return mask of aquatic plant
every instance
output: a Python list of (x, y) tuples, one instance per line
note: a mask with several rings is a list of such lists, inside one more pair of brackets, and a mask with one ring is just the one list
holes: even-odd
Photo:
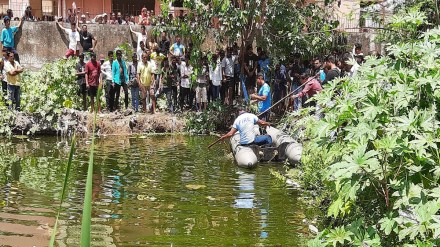
[(71, 145), (65, 174), (64, 179), (63, 187), (57, 214), (55, 223), (52, 231), (51, 238), (49, 243), (49, 247), (53, 247), (55, 242), (55, 239), (57, 234), (58, 224), (60, 213), (62, 209), (62, 205), (64, 201), (67, 189), (68, 184), (68, 180), (70, 176), (71, 165), (72, 165), (73, 160), (73, 156), (75, 152), (75, 147), (76, 139), (74, 134), (71, 141)]
[[(80, 247), (86, 247), (90, 246), (91, 240), (91, 221), (92, 199), (93, 172), (94, 157), (95, 139), (96, 122), (97, 122), (98, 107), (93, 105), (94, 109), (94, 116), (92, 134), (90, 148), (88, 167), (87, 174), (85, 195), (84, 198), (82, 218), (81, 234)], [(100, 105), (100, 98), (102, 94), (102, 89), (103, 88), (99, 87), (97, 97), (97, 101), (96, 105)]]

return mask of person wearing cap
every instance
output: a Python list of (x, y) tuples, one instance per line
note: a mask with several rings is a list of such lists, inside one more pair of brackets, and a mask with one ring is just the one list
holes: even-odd
[(255, 123), (262, 127), (269, 126), (271, 124), (257, 117), (257, 116), (251, 113), (248, 113), (242, 109), (238, 109), (238, 116), (235, 120), (231, 129), (227, 134), (223, 135), (220, 139), (223, 140), (232, 137), (238, 131), (240, 135), (240, 140), (239, 144), (243, 146), (254, 145), (263, 145), (268, 144), (268, 145), (272, 144), (272, 138), (268, 135), (256, 135), (254, 129)]
[(77, 23), (74, 22), (70, 23), (71, 27), (71, 29), (64, 28), (59, 22), (56, 22), (58, 26), (68, 34), (69, 41), (68, 50), (66, 51), (65, 58), (68, 59), (69, 57), (76, 56), (79, 54), (80, 40), (80, 35), (78, 31), (77, 33)]
[[(258, 94), (253, 94), (249, 97), (253, 100), (257, 100), (258, 102), (258, 107), (259, 113), (263, 113), (264, 112), (271, 107), (271, 96), (270, 87), (264, 80), (264, 76), (262, 73), (258, 73), (257, 78), (257, 85), (261, 87), (260, 88), (258, 92)], [(269, 117), (270, 113), (266, 111), (260, 118), (266, 121), (269, 121)]]
[(77, 83), (79, 87), (78, 94), (78, 95), (82, 96), (83, 102), (83, 111), (86, 111), (87, 109), (87, 89), (85, 77), (86, 72), (85, 71), (85, 67), (86, 65), (84, 61), (84, 54), (80, 54), (79, 57), (79, 61), (76, 66)]
[(5, 27), (3, 29), (0, 37), (0, 41), (2, 45), (2, 50), (4, 47), (8, 51), (13, 52), (15, 60), (19, 62), (19, 56), (15, 48), (15, 34), (22, 28), (23, 22), (23, 17), (20, 21), (18, 26), (15, 26), (11, 27), (10, 22), (11, 20), (9, 16), (5, 16), (4, 19), (4, 23)]
[[(91, 56), (91, 60), (86, 64), (85, 69), (85, 74), (86, 86), (89, 93), (91, 106), (91, 112), (93, 112), (95, 107), (95, 97), (97, 97), (98, 89), (101, 83), (100, 84), (101, 78), (101, 67), (100, 63), (96, 60), (96, 54), (92, 52), (90, 55)], [(99, 100), (97, 100), (98, 105), (97, 108), (98, 108), (98, 112), (101, 112), (101, 106)]]
[(84, 14), (82, 14), (80, 18), (80, 22), (81, 24), (85, 24), (89, 23), (87, 20), (86, 15)]

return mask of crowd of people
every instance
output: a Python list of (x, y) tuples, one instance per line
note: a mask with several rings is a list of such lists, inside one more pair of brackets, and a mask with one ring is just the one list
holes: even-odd
[[(69, 42), (65, 55), (65, 59), (80, 58), (76, 66), (78, 90), (83, 102), (83, 110), (87, 110), (88, 95), (92, 106), (97, 102), (98, 87), (102, 85), (105, 95), (106, 111), (112, 112), (130, 107), (136, 111), (155, 113), (158, 99), (163, 93), (166, 97), (168, 111), (173, 112), (190, 110), (205, 111), (209, 103), (217, 101), (224, 105), (233, 106), (244, 101), (252, 103), (258, 102), (258, 108), (263, 120), (268, 120), (270, 115), (266, 110), (289, 94), (291, 99), (275, 106), (272, 112), (280, 112), (286, 109), (298, 110), (302, 107), (313, 106), (313, 102), (306, 100), (322, 90), (322, 86), (336, 78), (344, 75), (353, 76), (363, 61), (362, 47), (357, 43), (352, 52), (342, 53), (335, 52), (323, 58), (319, 57), (304, 61), (299, 53), (291, 53), (286, 60), (273, 64), (269, 53), (258, 47), (255, 55), (253, 45), (248, 45), (243, 52), (236, 43), (229, 47), (206, 53), (201, 57), (191, 60), (192, 44), (183, 44), (181, 37), (176, 35), (172, 43), (167, 32), (162, 32), (160, 37), (148, 37), (144, 21), (148, 21), (148, 10), (143, 9), (140, 18), (140, 32), (134, 31), (134, 24), (127, 18), (126, 22), (130, 24), (130, 31), (136, 38), (136, 49), (129, 61), (125, 61), (122, 50), (108, 51), (107, 55), (95, 53), (97, 43), (95, 38), (88, 30), (86, 24), (80, 25), (77, 16), (67, 16), (71, 28), (66, 28), (58, 21), (57, 25), (68, 34)], [(2, 79), (3, 93), (9, 95), (9, 108), (20, 109), (20, 81), (19, 76), (23, 69), (20, 65), (18, 53), (15, 49), (14, 35), (19, 30), (26, 19), (26, 14), (14, 28), (10, 26), (12, 11), (10, 11), (11, 17), (4, 16), (5, 27), (2, 31), (0, 40), (4, 54), (3, 62), (0, 66), (3, 72)], [(124, 107), (118, 105), (122, 89), (124, 93)], [(117, 22), (121, 20), (118, 15)], [(98, 111), (103, 110), (97, 106)], [(354, 63), (348, 61), (353, 59)]]

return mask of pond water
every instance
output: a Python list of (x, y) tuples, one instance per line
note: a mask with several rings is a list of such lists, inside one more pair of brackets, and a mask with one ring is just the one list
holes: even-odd
[[(218, 145), (208, 150), (206, 146), (216, 138), (178, 135), (167, 136), (119, 137), (109, 137), (96, 139), (93, 185), (92, 236), (94, 246), (304, 246), (308, 237), (308, 230), (302, 219), (314, 217), (315, 211), (297, 199), (300, 192), (287, 186), (272, 176), (269, 169), (282, 170), (282, 164), (266, 164), (250, 171), (236, 167), (226, 144)], [(69, 140), (55, 138), (25, 139), (0, 140), (0, 246), (47, 246), (60, 198), (69, 150)], [(79, 246), (82, 207), (87, 171), (89, 140), (83, 139), (78, 142), (68, 186), (68, 194), (63, 207), (57, 240), (57, 246)]]

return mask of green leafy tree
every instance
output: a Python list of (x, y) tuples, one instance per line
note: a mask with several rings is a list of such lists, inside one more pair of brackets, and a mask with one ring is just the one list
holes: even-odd
[[(183, 21), (176, 20), (172, 26), (156, 26), (156, 33), (163, 30), (167, 30), (172, 33), (181, 35), (188, 38), (193, 44), (193, 55), (197, 60), (200, 55), (200, 47), (206, 39), (213, 39), (218, 44), (226, 44), (230, 45), (234, 42), (239, 42), (242, 52), (247, 45), (257, 41), (258, 45), (269, 51), (273, 57), (281, 58), (293, 51), (302, 52), (312, 54), (319, 52), (331, 46), (332, 31), (339, 23), (326, 20), (327, 12), (332, 10), (322, 8), (314, 4), (306, 4), (300, 1), (282, 0), (241, 0), (237, 1), (225, 0), (199, 0), (195, 1), (185, 0), (183, 5), (189, 10), (187, 20)], [(169, 2), (163, 1), (162, 15), (167, 19)]]

